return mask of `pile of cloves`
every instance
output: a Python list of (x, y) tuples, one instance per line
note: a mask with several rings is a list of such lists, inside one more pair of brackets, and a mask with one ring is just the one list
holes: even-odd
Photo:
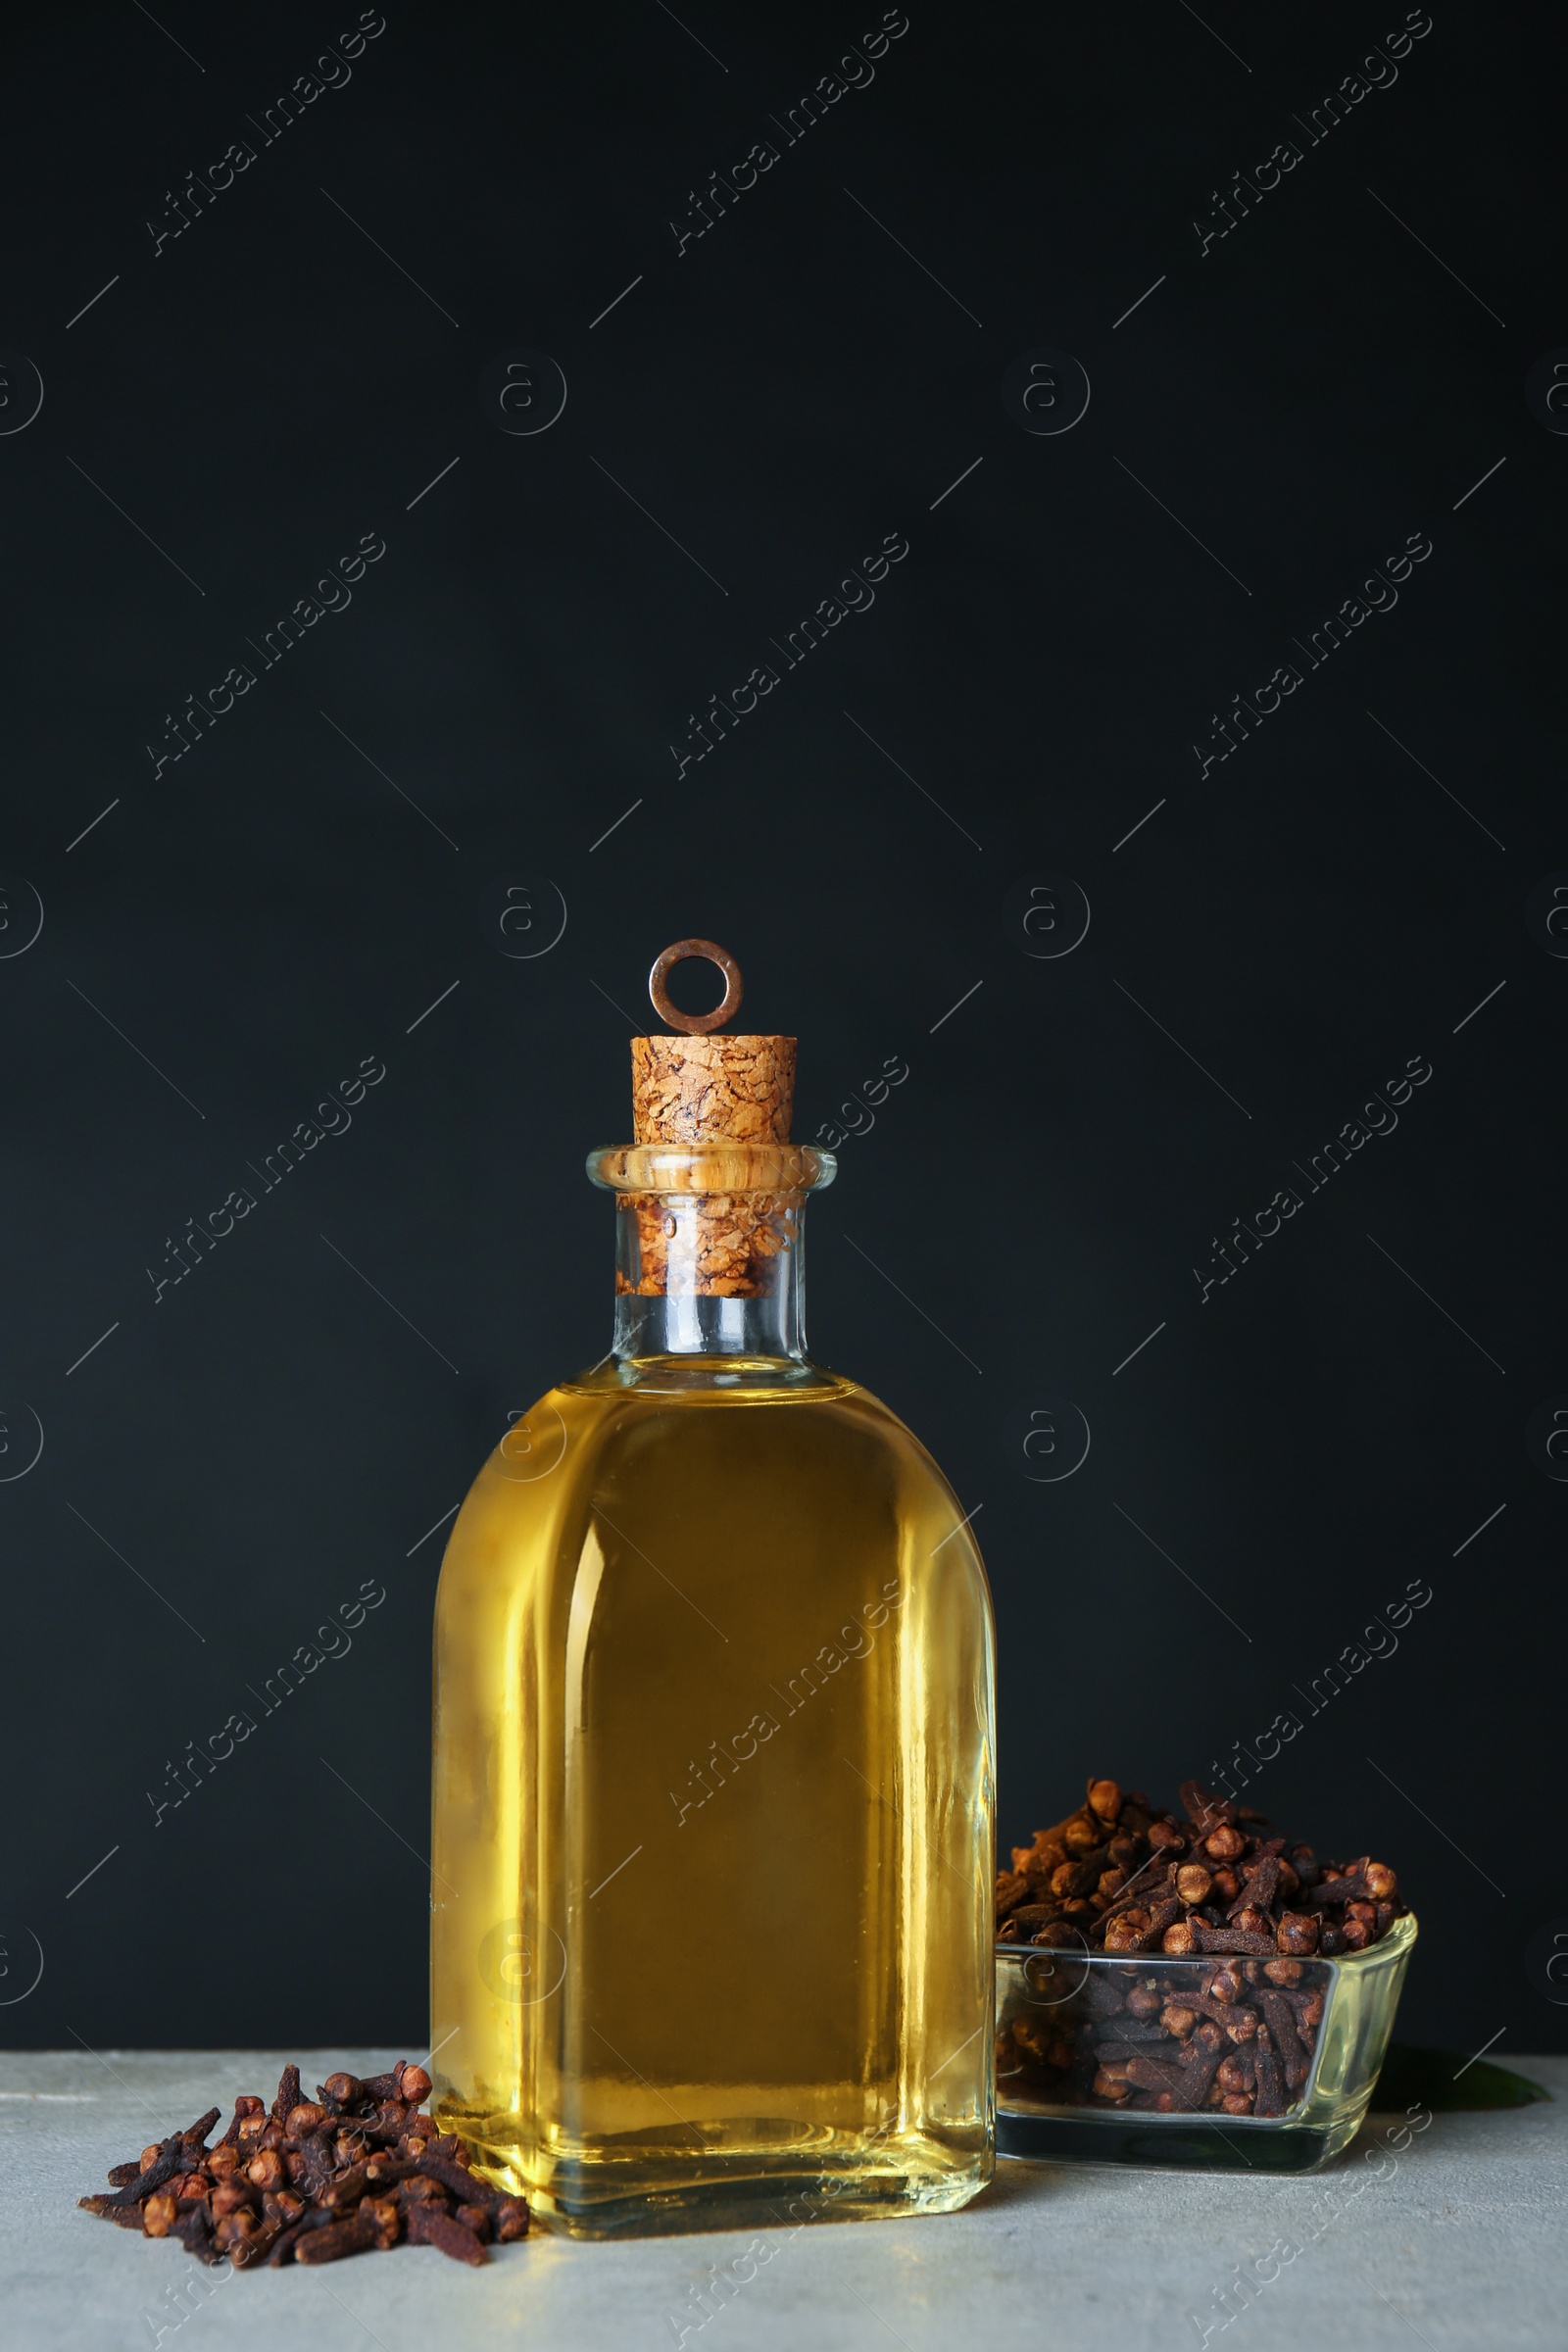
[(1377, 1940), (1403, 1909), (1394, 1871), (1365, 1855), (1343, 1865), (1319, 1862), (1311, 1847), (1272, 1834), (1266, 1815), (1204, 1794), (1197, 1781), (1184, 1782), (1179, 1795), (1186, 1818), (1154, 1808), (1141, 1791), (1124, 1792), (1114, 1780), (1093, 1779), (1084, 1805), (1054, 1828), (1037, 1832), (1032, 1846), (1012, 1848), (1013, 1870), (1000, 1873), (995, 1886), (997, 1940), (1096, 1948), (1114, 1954), (1219, 1954), (1298, 1958), (1350, 1954)]
[[(995, 1893), (998, 1942), (1048, 1947), (1080, 1961), (1027, 1963), (1016, 1998), (1005, 1999), (995, 2050), (1000, 2100), (1133, 2111), (1280, 2118), (1301, 2097), (1310, 2078), (1333, 1974), (1325, 1961), (1364, 1950), (1402, 1913), (1394, 1872), (1365, 1856), (1344, 1865), (1320, 1864), (1311, 1848), (1273, 1835), (1266, 1817), (1185, 1782), (1180, 1792), (1185, 1817), (1152, 1808), (1143, 1793), (1092, 1779), (1083, 1807), (1012, 1853), (1013, 1869), (999, 1875)], [(1029, 1982), (1032, 1966), (1049, 1971), (1049, 1984)]]
[(1130, 1964), (1090, 1971), (1067, 2000), (1004, 2016), (996, 2052), (998, 2097), (1004, 2106), (1027, 2102), (1163, 2113), (1218, 2112), (1226, 2116), (1283, 2117), (1307, 2086), (1325, 2010), (1327, 1968), (1321, 1963), (1277, 1957), (1272, 1960), (1230, 1958), (1209, 1966)]
[(336, 2072), (305, 2101), (298, 2067), (286, 2066), (270, 2111), (259, 2095), (240, 2095), (221, 2140), (206, 2145), (222, 2113), (218, 2107), (108, 2174), (112, 2191), (79, 2198), (82, 2209), (152, 2237), (176, 2237), (192, 2255), (209, 2264), (229, 2260), (238, 2268), (322, 2263), (406, 2242), (430, 2245), (463, 2262), (481, 2265), (487, 2240), (512, 2241), (527, 2234), (529, 2217), (526, 2203), (472, 2176), (463, 2140), (440, 2132), (419, 2104), (432, 2086), (424, 2068), (402, 2061), (387, 2074), (364, 2079)]

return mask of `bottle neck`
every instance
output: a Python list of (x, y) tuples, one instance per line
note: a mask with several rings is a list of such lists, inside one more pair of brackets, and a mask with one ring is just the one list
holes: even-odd
[(751, 1193), (715, 1195), (686, 1193), (623, 1196), (617, 1203), (617, 1264), (613, 1352), (622, 1362), (658, 1356), (741, 1357), (804, 1362), (806, 1354), (804, 1316), (804, 1196)]
[(620, 1294), (615, 1299), (613, 1352), (617, 1360), (630, 1361), (657, 1356), (733, 1356), (805, 1362), (806, 1356), (801, 1271), (797, 1254), (787, 1278), (773, 1294), (762, 1298), (736, 1298), (694, 1295), (647, 1297)]
[(831, 1154), (809, 1146), (733, 1141), (608, 1147), (589, 1154), (591, 1180), (615, 1196), (617, 1226), (613, 1355), (622, 1365), (668, 1359), (743, 1358), (794, 1367), (807, 1366), (804, 1315), (804, 1213), (808, 1194), (832, 1182), (837, 1166)]

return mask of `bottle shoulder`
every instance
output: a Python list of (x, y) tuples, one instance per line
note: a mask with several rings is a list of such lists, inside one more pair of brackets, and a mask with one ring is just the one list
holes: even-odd
[(866, 1464), (883, 1454), (899, 1459), (903, 1480), (931, 1485), (950, 1497), (954, 1490), (924, 1444), (894, 1409), (861, 1384), (811, 1364), (736, 1363), (716, 1372), (711, 1358), (699, 1368), (688, 1359), (668, 1359), (599, 1368), (555, 1385), (514, 1421), (475, 1478), (472, 1494), (499, 1482), (520, 1503), (554, 1501), (558, 1490), (596, 1476), (607, 1455), (718, 1450), (738, 1464), (748, 1455), (817, 1450), (858, 1453)]
[(863, 1506), (888, 1528), (908, 1524), (931, 1527), (931, 1544), (959, 1535), (950, 1559), (974, 1548), (960, 1501), (926, 1446), (889, 1406), (854, 1381), (805, 1367), (809, 1378), (785, 1384), (650, 1378), (627, 1382), (591, 1376), (559, 1384), (514, 1421), (476, 1476), (448, 1544), (449, 1555), (521, 1541), (573, 1550), (590, 1516), (642, 1507), (656, 1495), (683, 1521), (683, 1542), (699, 1523), (724, 1521), (732, 1514), (802, 1530), (835, 1517), (848, 1524)]
[(670, 1355), (603, 1361), (577, 1377), (561, 1382), (549, 1395), (595, 1398), (623, 1397), (662, 1402), (675, 1400), (713, 1403), (811, 1403), (860, 1394), (856, 1383), (805, 1359), (734, 1356), (705, 1357)]
[(632, 1446), (639, 1452), (669, 1446), (719, 1447), (740, 1454), (754, 1447), (858, 1446), (870, 1452), (886, 1448), (926, 1466), (939, 1482), (943, 1475), (917, 1437), (891, 1407), (858, 1382), (807, 1363), (776, 1377), (769, 1368), (742, 1365), (730, 1371), (693, 1376), (689, 1364), (638, 1366), (635, 1379), (585, 1377), (557, 1384), (509, 1433), (491, 1461), (505, 1468), (508, 1450), (537, 1449), (544, 1459), (564, 1444), (583, 1454)]

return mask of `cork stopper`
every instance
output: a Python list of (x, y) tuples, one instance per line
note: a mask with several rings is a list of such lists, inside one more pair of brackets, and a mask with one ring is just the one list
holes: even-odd
[[(678, 1034), (636, 1037), (631, 1041), (635, 1142), (639, 1144), (695, 1143), (785, 1144), (790, 1139), (796, 1049), (793, 1037), (712, 1034), (740, 1008), (743, 979), (731, 956), (710, 941), (691, 939), (667, 948), (653, 966), (648, 987), (656, 1011)], [(707, 1015), (685, 1015), (670, 1004), (665, 983), (672, 966), (691, 957), (712, 961), (725, 976), (725, 998)]]
[[(649, 986), (654, 1008), (675, 1033), (631, 1040), (635, 1145), (640, 1146), (740, 1146), (713, 1174), (734, 1191), (700, 1192), (677, 1203), (668, 1194), (623, 1193), (619, 1200), (636, 1227), (636, 1274), (622, 1273), (616, 1287), (648, 1295), (764, 1296), (778, 1286), (780, 1261), (793, 1247), (802, 1194), (790, 1188), (784, 1163), (767, 1148), (789, 1145), (796, 1053), (793, 1037), (714, 1035), (741, 1005), (742, 976), (732, 956), (710, 941), (690, 938), (665, 949), (651, 970)], [(682, 1014), (669, 1001), (665, 981), (674, 964), (693, 957), (713, 961), (725, 978), (722, 1004), (707, 1015)], [(769, 1192), (746, 1186), (748, 1148), (770, 1166)]]

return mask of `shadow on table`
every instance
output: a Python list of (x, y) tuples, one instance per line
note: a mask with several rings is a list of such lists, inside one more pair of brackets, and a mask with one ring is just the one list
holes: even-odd
[(1539, 2083), (1506, 2068), (1453, 2052), (1393, 2043), (1374, 2088), (1370, 2114), (1404, 2113), (1420, 2104), (1432, 2112), (1484, 2111), (1522, 2107), (1550, 2099), (1552, 2094)]

